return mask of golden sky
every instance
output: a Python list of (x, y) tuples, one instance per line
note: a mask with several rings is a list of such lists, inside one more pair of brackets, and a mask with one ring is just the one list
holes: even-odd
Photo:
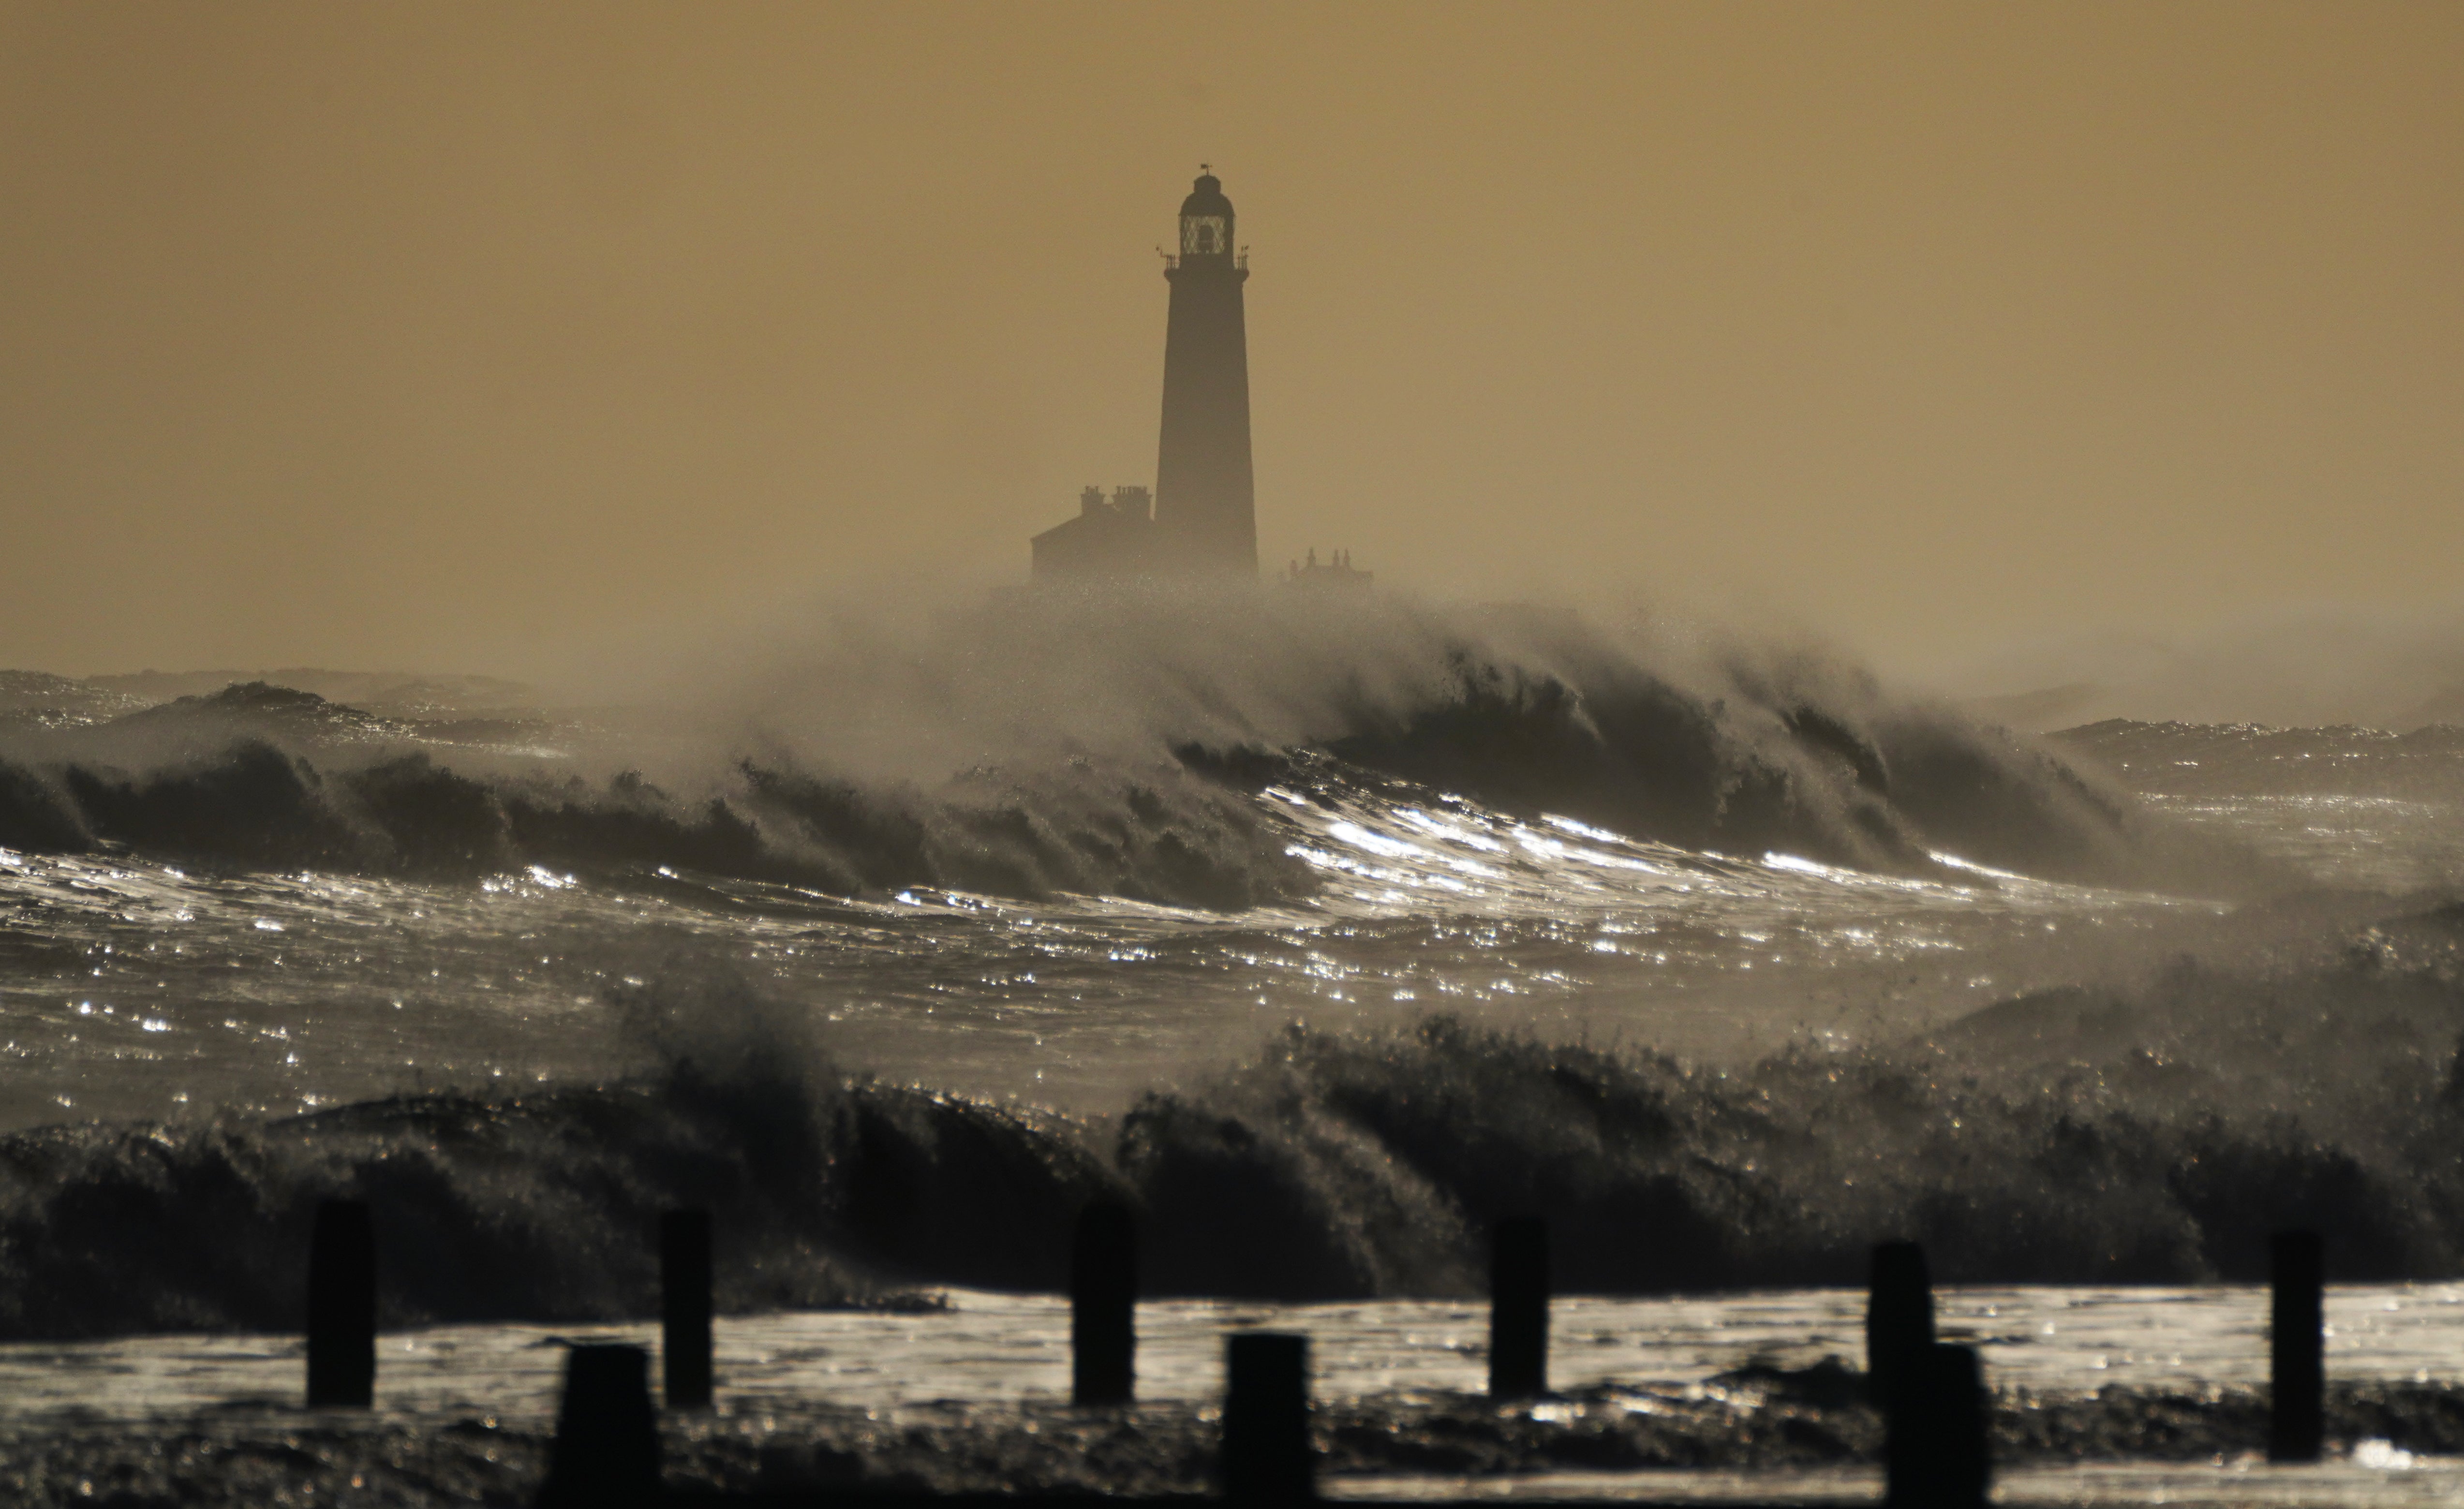
[(1254, 255), (1248, 292), (1261, 538), (1268, 560), (1342, 545), (1385, 580), (1450, 594), (1631, 586), (1791, 616), (1888, 660), (2099, 624), (2170, 631), (2283, 603), (2453, 604), (2464, 555), (2464, 4), (1154, 4), (71, 3), (0, 5), (0, 665), (72, 670), (297, 664), (519, 671), (565, 645), (891, 579), (1023, 577), (1027, 535), (1067, 515), (1083, 483), (1152, 482), (1166, 292), (1155, 252), (1200, 160), (1221, 173)]

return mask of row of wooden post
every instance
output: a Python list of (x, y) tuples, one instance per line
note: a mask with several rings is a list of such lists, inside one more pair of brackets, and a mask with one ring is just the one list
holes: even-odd
[[(1885, 1419), (1887, 1503), (1911, 1509), (1969, 1509), (1984, 1503), (1990, 1481), (1986, 1393), (1975, 1351), (1937, 1342), (1929, 1277), (1918, 1244), (1888, 1241), (1873, 1251), (1866, 1326), (1868, 1374)], [(657, 1478), (656, 1435), (644, 1349), (593, 1344), (571, 1348), (544, 1504), (607, 1502)], [(1226, 1495), (1257, 1502), (1312, 1496), (1306, 1337), (1244, 1331), (1228, 1337), (1221, 1472)], [(375, 1361), (375, 1247), (367, 1206), (336, 1200), (318, 1211), (309, 1280), (308, 1401), (312, 1407), (365, 1407), (372, 1402)], [(1107, 1201), (1081, 1214), (1070, 1267), (1072, 1402), (1087, 1407), (1125, 1406), (1134, 1397), (1137, 1272), (1134, 1223), (1128, 1207)], [(2323, 1436), (2322, 1250), (2319, 1236), (2305, 1231), (2272, 1238), (2270, 1460), (2315, 1461)], [(1488, 1386), (1492, 1397), (1522, 1400), (1546, 1394), (1550, 1294), (1548, 1235), (1542, 1220), (1499, 1220), (1492, 1232)], [(707, 1409), (713, 1400), (711, 1227), (706, 1212), (668, 1214), (660, 1226), (663, 1400), (671, 1410)]]
[[(376, 1369), (377, 1276), (372, 1220), (365, 1203), (335, 1200), (320, 1203), (313, 1229), (308, 1291), (306, 1393), (311, 1408), (371, 1407)], [(666, 1213), (660, 1223), (663, 1399), (670, 1410), (708, 1409), (714, 1396), (711, 1224), (706, 1211)]]
[[(1070, 1281), (1073, 1402), (1082, 1406), (1125, 1405), (1134, 1394), (1134, 1310), (1137, 1295), (1134, 1234), (1131, 1211), (1123, 1205), (1100, 1202), (1082, 1214), (1073, 1253)], [(1492, 1237), (1489, 1392), (1501, 1398), (1535, 1397), (1546, 1392), (1546, 1363), (1550, 1286), (1546, 1222), (1536, 1218), (1510, 1218), (1495, 1222)]]

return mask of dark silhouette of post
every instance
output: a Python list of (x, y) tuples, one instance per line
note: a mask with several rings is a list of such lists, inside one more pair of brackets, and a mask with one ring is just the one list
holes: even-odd
[(1227, 1388), (1222, 1425), (1221, 1471), (1226, 1497), (1254, 1503), (1277, 1503), (1314, 1498), (1313, 1461), (1308, 1428), (1307, 1338), (1296, 1334), (1246, 1332), (1227, 1338)]
[(1492, 1228), (1489, 1391), (1492, 1397), (1507, 1399), (1531, 1398), (1545, 1394), (1550, 1293), (1548, 1235), (1545, 1221), (1535, 1217), (1516, 1217), (1498, 1220)]
[(1871, 1256), (1866, 1323), (1867, 1370), (1878, 1403), (1887, 1413), (1913, 1360), (1935, 1344), (1935, 1324), (1927, 1266), (1921, 1247), (1912, 1241), (1889, 1241), (1875, 1246)]
[(376, 1367), (375, 1336), (376, 1286), (373, 1231), (368, 1206), (357, 1201), (328, 1200), (319, 1203), (313, 1231), (307, 1300), (307, 1404), (312, 1408), (371, 1406)]
[(2310, 1462), (2319, 1458), (2323, 1432), (2323, 1246), (2319, 1233), (2302, 1232), (2277, 1233), (2271, 1239), (2272, 1294), (2270, 1334), (2272, 1388), (2268, 1457), (2274, 1462)]
[(713, 1284), (711, 1222), (706, 1210), (666, 1212), (660, 1220), (663, 1398), (670, 1410), (699, 1410), (711, 1407), (713, 1396)]
[(643, 1348), (628, 1345), (590, 1345), (573, 1346), (568, 1354), (564, 1387), (546, 1479), (538, 1501), (540, 1509), (591, 1509), (605, 1505), (621, 1506), (654, 1503), (661, 1492), (656, 1423), (648, 1387), (648, 1356)]
[(1971, 1348), (1945, 1344), (1933, 1344), (1901, 1356), (1893, 1365), (1900, 1369), (1886, 1426), (1886, 1503), (1890, 1509), (1982, 1509), (1990, 1489), (1989, 1416), (1978, 1357)]
[(1133, 1212), (1118, 1202), (1099, 1201), (1089, 1205), (1081, 1214), (1076, 1230), (1070, 1274), (1073, 1403), (1080, 1406), (1110, 1406), (1130, 1403), (1134, 1390), (1136, 1273)]

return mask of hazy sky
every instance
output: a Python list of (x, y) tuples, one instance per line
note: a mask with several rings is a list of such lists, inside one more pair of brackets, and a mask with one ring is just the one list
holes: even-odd
[(2284, 602), (2453, 603), (2464, 560), (2464, 4), (80, 4), (0, 5), (0, 665), (72, 670), (295, 663), (520, 672), (562, 645), (889, 579), (1023, 577), (1028, 535), (1068, 514), (1081, 484), (1152, 481), (1166, 293), (1155, 251), (1201, 160), (1220, 171), (1254, 254), (1248, 291), (1261, 537), (1269, 560), (1342, 545), (1383, 580), (1454, 593), (1625, 584), (1779, 609), (1888, 658), (2117, 623), (2167, 631)]

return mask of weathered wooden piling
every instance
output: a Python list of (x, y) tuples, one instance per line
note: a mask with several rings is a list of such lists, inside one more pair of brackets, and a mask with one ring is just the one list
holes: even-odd
[(713, 1276), (711, 1221), (706, 1210), (683, 1210), (663, 1214), (659, 1227), (662, 1324), (661, 1352), (664, 1403), (670, 1410), (702, 1410), (712, 1406), (714, 1387), (713, 1345)]
[(2305, 1231), (2277, 1233), (2271, 1239), (2272, 1298), (2270, 1325), (2271, 1392), (2269, 1460), (2276, 1462), (2307, 1462), (2319, 1459), (2323, 1431), (2323, 1245), (2320, 1234)]
[(1936, 1335), (1927, 1264), (1921, 1247), (1913, 1241), (1890, 1241), (1878, 1244), (1872, 1251), (1869, 1272), (1869, 1297), (1866, 1320), (1867, 1369), (1878, 1402), (1887, 1412), (1894, 1393), (1915, 1360), (1935, 1344)]
[(649, 1504), (659, 1498), (661, 1489), (656, 1422), (649, 1392), (647, 1352), (630, 1345), (587, 1345), (571, 1347), (547, 1476), (538, 1502), (540, 1509), (584, 1509), (588, 1506)]
[(311, 1408), (371, 1407), (375, 1373), (376, 1270), (372, 1221), (367, 1205), (357, 1201), (328, 1200), (319, 1204), (313, 1230), (307, 1299), (307, 1403)]
[(1901, 1356), (1894, 1366), (1901, 1369), (1886, 1411), (1886, 1503), (1890, 1509), (1982, 1509), (1990, 1490), (1989, 1413), (1979, 1360), (1972, 1348), (1938, 1343)]
[(1546, 1393), (1550, 1291), (1548, 1234), (1545, 1221), (1534, 1216), (1499, 1219), (1492, 1228), (1490, 1340), (1488, 1388), (1492, 1397), (1504, 1399), (1534, 1398)]
[(1314, 1498), (1314, 1461), (1309, 1434), (1308, 1341), (1297, 1334), (1244, 1332), (1227, 1338), (1227, 1386), (1222, 1427), (1221, 1472), (1226, 1497), (1254, 1503), (1277, 1503)]
[(1080, 1406), (1111, 1406), (1129, 1403), (1133, 1398), (1136, 1287), (1135, 1239), (1133, 1214), (1127, 1206), (1114, 1201), (1096, 1201), (1082, 1211), (1076, 1229), (1070, 1274), (1073, 1403)]

